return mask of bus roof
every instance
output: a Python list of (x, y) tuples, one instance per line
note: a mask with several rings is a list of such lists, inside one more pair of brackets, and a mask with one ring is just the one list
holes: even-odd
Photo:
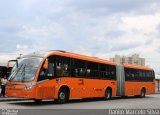
[[(98, 62), (99, 63), (112, 65), (116, 65), (115, 63), (104, 59), (102, 59), (95, 57), (87, 56), (79, 54), (69, 52), (60, 50), (51, 50), (47, 51), (44, 51), (34, 52), (24, 56), (22, 57), (31, 57), (29, 56), (36, 57), (40, 57), (44, 58), (52, 55), (56, 55), (68, 57), (79, 59), (85, 60), (88, 61)], [(136, 69), (147, 70), (153, 70), (153, 69), (148, 67), (136, 65), (130, 64), (123, 64), (124, 67)]]
[(57, 55), (69, 57), (73, 58), (80, 59), (88, 61), (97, 62), (104, 64), (117, 65), (115, 63), (104, 59), (102, 59), (95, 57), (87, 56), (79, 54), (68, 52), (58, 51), (60, 52), (53, 52), (49, 54), (48, 53), (48, 57), (50, 55)]
[(79, 54), (68, 52), (60, 50), (52, 50), (48, 51), (43, 51), (35, 52), (22, 56), (22, 58), (29, 57), (39, 57), (43, 58), (48, 57), (52, 55), (56, 55), (68, 57), (79, 59), (85, 60), (88, 61), (98, 62), (104, 64), (117, 65), (115, 63), (104, 59), (100, 59), (95, 57), (87, 56)]
[(152, 70), (154, 69), (144, 66), (137, 65), (129, 64), (124, 64), (123, 63), (124, 67), (135, 69), (148, 70)]

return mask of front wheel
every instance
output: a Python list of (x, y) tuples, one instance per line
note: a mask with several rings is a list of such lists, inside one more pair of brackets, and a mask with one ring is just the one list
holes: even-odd
[(105, 99), (107, 100), (111, 99), (112, 95), (111, 89), (106, 89), (105, 94)]
[(145, 97), (146, 92), (144, 88), (141, 90), (141, 94), (140, 97), (143, 98)]
[(61, 104), (63, 104), (68, 100), (67, 95), (67, 90), (66, 90), (62, 88), (62, 89), (59, 90), (58, 95), (58, 99), (55, 99), (55, 102)]

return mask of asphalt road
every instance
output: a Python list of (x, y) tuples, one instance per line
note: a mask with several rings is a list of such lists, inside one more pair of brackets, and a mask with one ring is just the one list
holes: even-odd
[[(155, 94), (153, 95), (147, 95), (146, 98), (141, 98), (129, 97), (125, 98), (115, 97), (111, 100), (105, 101), (107, 100), (99, 99), (81, 100), (70, 100), (68, 103), (64, 104), (57, 104), (52, 100), (46, 100), (41, 103), (38, 104), (31, 100), (19, 101), (1, 102), (0, 104), (0, 108), (5, 111), (6, 110), (19, 110), (18, 115), (24, 114), (22, 115), (33, 115), (31, 114), (38, 115), (42, 115), (40, 114), (47, 115), (51, 115), (49, 114), (55, 115), (53, 114), (62, 115), (68, 115), (75, 114), (77, 115), (82, 114), (80, 115), (84, 114), (91, 115), (89, 114), (96, 115), (107, 114), (107, 109), (160, 109), (160, 94)], [(0, 112), (0, 113), (1, 114), (4, 111)], [(15, 112), (17, 111), (12, 111)]]

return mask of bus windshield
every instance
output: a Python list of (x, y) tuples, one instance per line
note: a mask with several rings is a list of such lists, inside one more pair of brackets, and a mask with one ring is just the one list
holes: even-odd
[(28, 58), (24, 58), (18, 59), (18, 66), (17, 68), (17, 64), (15, 64), (8, 79), (10, 81), (30, 81), (34, 80), (34, 79), (36, 75), (36, 73), (38, 69), (38, 67), (43, 58), (37, 57), (26, 57)]

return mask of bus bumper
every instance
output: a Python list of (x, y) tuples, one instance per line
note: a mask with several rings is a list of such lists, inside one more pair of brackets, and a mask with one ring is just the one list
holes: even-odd
[(6, 96), (11, 97), (24, 98), (34, 98), (35, 94), (33, 90), (22, 90), (10, 89), (6, 89)]

